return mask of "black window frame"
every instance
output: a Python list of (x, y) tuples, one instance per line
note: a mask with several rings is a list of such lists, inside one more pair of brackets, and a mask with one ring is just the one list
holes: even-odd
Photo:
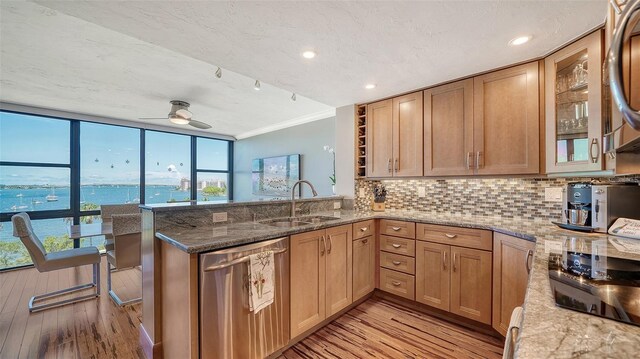
[[(146, 166), (145, 156), (146, 144), (146, 131), (161, 132), (171, 134), (188, 136), (191, 140), (190, 157), (191, 164), (190, 179), (192, 184), (197, 182), (197, 172), (208, 172), (227, 173), (228, 181), (228, 200), (233, 201), (233, 155), (234, 141), (220, 138), (173, 132), (168, 130), (148, 129), (141, 127), (104, 122), (71, 118), (19, 111), (0, 109), (0, 113), (7, 113), (53, 119), (63, 121), (68, 121), (70, 125), (69, 164), (52, 163), (0, 161), (0, 166), (27, 167), (54, 168), (70, 168), (70, 209), (31, 211), (26, 211), (32, 220), (72, 218), (72, 224), (80, 224), (80, 217), (101, 215), (99, 210), (81, 211), (81, 196), (80, 192), (81, 186), (81, 175), (80, 128), (82, 122), (93, 123), (136, 129), (140, 131), (140, 205), (145, 204), (145, 188), (146, 182), (145, 178)], [(228, 167), (226, 171), (210, 170), (197, 170), (197, 138), (212, 139), (228, 142)], [(0, 211), (0, 223), (10, 222), (13, 215), (21, 212), (4, 212)], [(0, 269), (0, 272), (34, 266), (32, 264)], [(197, 187), (192, 185), (190, 194), (192, 200), (197, 200)], [(73, 248), (80, 248), (80, 239), (74, 239)]]

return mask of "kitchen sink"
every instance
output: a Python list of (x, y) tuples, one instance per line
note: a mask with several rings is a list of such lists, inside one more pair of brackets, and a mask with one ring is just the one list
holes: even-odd
[(283, 218), (261, 221), (260, 223), (276, 227), (284, 227), (288, 228), (302, 226), (312, 224), (316, 224), (338, 219), (339, 218), (328, 216), (303, 216), (305, 217)]

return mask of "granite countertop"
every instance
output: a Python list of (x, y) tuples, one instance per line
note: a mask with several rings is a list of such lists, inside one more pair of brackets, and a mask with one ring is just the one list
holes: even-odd
[(546, 221), (536, 221), (495, 217), (468, 216), (448, 213), (408, 211), (360, 212), (342, 210), (328, 213), (320, 213), (340, 218), (331, 221), (292, 228), (280, 228), (257, 222), (224, 224), (201, 227), (192, 227), (180, 221), (171, 229), (156, 233), (157, 237), (188, 253), (198, 253), (260, 241), (370, 219), (391, 219), (492, 230), (537, 243), (524, 306), (524, 320), (516, 346), (515, 357), (520, 358), (634, 358), (640, 350), (640, 327), (569, 310), (556, 307), (551, 291), (548, 275), (548, 253), (563, 247), (578, 247), (581, 251), (590, 252), (592, 243), (596, 242), (606, 247), (606, 256), (640, 260), (640, 255), (618, 251), (610, 242), (617, 237), (601, 234), (584, 234), (560, 229)]

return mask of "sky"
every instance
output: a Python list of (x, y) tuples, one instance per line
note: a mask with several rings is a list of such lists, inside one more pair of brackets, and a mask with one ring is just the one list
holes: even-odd
[[(81, 164), (81, 184), (138, 184), (140, 163), (140, 129), (85, 122), (81, 122), (80, 129)], [(52, 163), (68, 164), (70, 159), (70, 121), (53, 119), (4, 112), (0, 112), (0, 161)], [(190, 136), (153, 131), (147, 131), (145, 140), (146, 182), (150, 185), (178, 185), (181, 178), (190, 176)], [(50, 185), (69, 185), (69, 168), (43, 168), (3, 166), (0, 169), (0, 184), (11, 185), (23, 184)], [(198, 138), (198, 169), (226, 170), (228, 165), (227, 152), (227, 142)]]

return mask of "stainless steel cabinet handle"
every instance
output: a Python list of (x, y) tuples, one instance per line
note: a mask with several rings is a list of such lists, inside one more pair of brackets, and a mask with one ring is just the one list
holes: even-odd
[(391, 245), (395, 248), (399, 248), (402, 246), (399, 244), (393, 244)]
[(471, 152), (467, 152), (466, 157), (466, 167), (468, 170), (471, 169), (472, 154)]
[(532, 250), (528, 250), (527, 253), (525, 260), (525, 264), (527, 271), (528, 275), (530, 273), (531, 269), (530, 265), (529, 264), (529, 257), (531, 257), (533, 253)]
[(400, 227), (392, 227), (392, 230), (397, 231), (398, 231), (402, 228)]
[(392, 173), (392, 169), (391, 164), (392, 166), (392, 161), (390, 157), (388, 160), (388, 172), (391, 173)]
[(454, 251), (453, 256), (453, 263), (452, 268), (455, 273), (456, 269), (456, 254)]
[(399, 162), (397, 158), (395, 160), (395, 172), (398, 172), (400, 168), (399, 167)]
[(396, 286), (400, 286), (401, 284), (400, 282), (396, 281), (392, 281), (392, 285)]
[(363, 245), (364, 244), (368, 243), (368, 238), (366, 238), (362, 240)]
[(368, 229), (368, 227), (362, 227), (359, 229), (363, 232), (367, 231)]
[(396, 266), (401, 264), (401, 262), (399, 261), (392, 261), (393, 264), (396, 265)]
[(331, 253), (332, 247), (332, 237), (333, 236), (329, 235), (328, 236), (329, 247), (327, 251), (328, 254)]
[(326, 246), (325, 237), (323, 236), (321, 236), (320, 240), (322, 245), (321, 252), (320, 250), (320, 255), (322, 256), (324, 255), (326, 250)]
[(480, 169), (481, 167), (481, 161), (482, 151), (478, 151), (476, 154), (476, 160), (475, 167), (476, 169)]
[(442, 262), (443, 270), (446, 270), (446, 264), (447, 256), (447, 252), (445, 251), (443, 251), (443, 258)]
[(445, 236), (449, 238), (454, 238), (458, 236), (455, 234), (451, 234), (445, 233)]
[[(598, 138), (593, 138), (591, 142), (589, 151), (590, 157), (592, 163), (597, 163), (598, 161), (600, 148), (599, 150)], [(595, 155), (594, 152), (594, 145), (595, 147)]]
[(609, 0), (610, 3), (614, 9), (616, 13), (616, 14), (620, 15), (622, 11), (622, 10), (620, 6), (625, 4), (626, 2), (626, 0), (622, 0), (624, 1), (620, 4), (615, 0)]

